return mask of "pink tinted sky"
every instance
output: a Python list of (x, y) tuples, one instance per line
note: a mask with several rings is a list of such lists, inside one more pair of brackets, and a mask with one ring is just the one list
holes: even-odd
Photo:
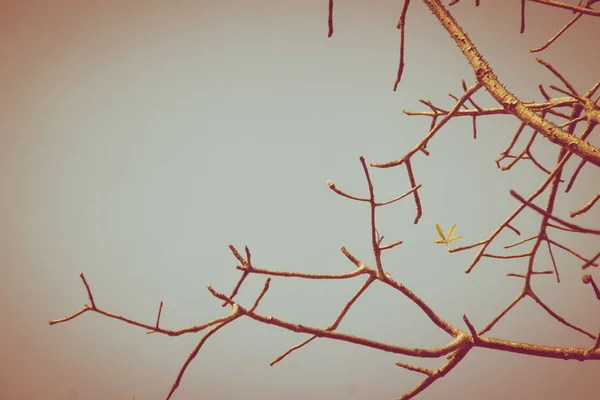
[[(0, 234), (2, 315), (0, 397), (10, 399), (104, 400), (135, 395), (137, 400), (163, 399), (198, 337), (162, 338), (96, 315), (86, 315), (66, 324), (49, 327), (47, 321), (76, 311), (88, 300), (78, 275), (85, 272), (100, 307), (150, 323), (160, 300), (165, 301), (163, 325), (178, 328), (216, 318), (226, 313), (206, 291), (206, 283), (227, 293), (238, 277), (227, 243), (251, 246), (256, 264), (275, 269), (342, 273), (351, 267), (338, 250), (342, 244), (369, 261), (368, 210), (332, 194), (323, 182), (328, 178), (349, 192), (365, 193), (357, 154), (375, 162), (397, 158), (424, 136), (429, 122), (400, 114), (403, 108), (420, 110), (419, 97), (451, 107), (445, 93), (459, 93), (461, 77), (472, 83), (471, 71), (459, 52), (422, 3), (413, 0), (408, 21), (406, 70), (399, 92), (391, 92), (397, 62), (399, 1), (341, 2), (336, 7), (336, 35), (326, 39), (326, 1), (237, 1), (220, 2), (74, 1), (3, 1), (0, 22), (1, 73), (0, 78), (0, 181), (2, 216)], [(477, 241), (494, 228), (517, 206), (507, 193), (511, 187), (527, 194), (537, 187), (544, 176), (527, 165), (502, 174), (492, 162), (506, 146), (518, 124), (505, 117), (480, 122), (477, 142), (470, 139), (470, 121), (450, 123), (429, 147), (433, 154), (415, 164), (426, 212), (419, 225), (413, 226), (414, 205), (407, 201), (383, 216), (383, 234), (406, 242), (385, 260), (392, 275), (412, 289), (445, 318), (460, 327), (463, 312), (481, 327), (517, 294), (521, 283), (505, 274), (523, 267), (522, 263), (485, 262), (471, 275), (462, 274), (474, 254), (451, 255), (434, 245), (436, 221), (447, 227), (455, 223), (466, 241)], [(421, 377), (393, 365), (402, 358), (334, 342), (317, 341), (273, 368), (268, 362), (303, 338), (249, 321), (238, 321), (211, 339), (187, 372), (174, 399), (303, 399), (394, 398), (415, 385)], [(595, 399), (600, 364), (545, 360), (487, 351), (474, 351), (446, 378), (428, 389), (419, 399), (456, 398), (501, 399)], [(540, 100), (536, 85), (558, 82), (528, 54), (572, 18), (572, 13), (528, 3), (527, 32), (518, 35), (519, 2), (483, 1), (479, 8), (464, 0), (451, 9), (507, 87), (524, 99)], [(339, 329), (412, 347), (437, 347), (446, 341), (410, 303), (383, 289), (365, 295)], [(275, 281), (260, 311), (310, 325), (327, 326), (360, 283), (312, 283)], [(585, 54), (599, 33), (597, 18), (585, 17), (541, 57), (551, 62), (583, 93), (598, 80), (599, 53)], [(560, 252), (563, 283), (541, 278), (536, 288), (553, 307), (590, 331), (597, 332), (598, 305), (588, 287), (581, 286), (579, 262)], [(493, 333), (494, 337), (559, 346), (590, 346), (590, 340), (563, 328), (530, 302), (520, 305)], [(563, 214), (586, 203), (597, 190), (598, 172), (584, 169), (577, 190), (558, 206)], [(403, 173), (377, 171), (378, 196), (391, 197), (407, 190)], [(598, 250), (597, 240), (566, 237), (566, 241), (588, 256)], [(255, 278), (240, 295), (240, 302), (250, 304), (263, 282)], [(521, 221), (523, 232), (534, 231), (540, 219), (532, 213)], [(600, 220), (596, 209), (576, 222), (589, 225)], [(432, 368), (440, 363), (430, 360), (419, 363)], [(539, 149), (554, 149), (541, 141)]]

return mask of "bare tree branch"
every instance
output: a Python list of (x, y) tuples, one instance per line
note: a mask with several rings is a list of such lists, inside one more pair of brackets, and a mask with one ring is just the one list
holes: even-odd
[[(470, 87), (461, 79), (462, 94), (448, 94), (455, 101), (451, 109), (445, 109), (428, 100), (419, 100), (429, 111), (403, 111), (406, 115), (431, 117), (429, 129), (424, 138), (401, 157), (392, 161), (368, 164), (363, 156), (359, 157), (368, 191), (367, 197), (355, 196), (339, 189), (331, 181), (327, 181), (329, 188), (339, 196), (369, 205), (369, 224), (372, 259), (364, 262), (343, 246), (340, 251), (356, 267), (348, 273), (326, 274), (297, 271), (291, 272), (255, 266), (248, 246), (244, 247), (244, 256), (231, 244), (229, 248), (238, 263), (235, 268), (242, 273), (228, 296), (208, 286), (208, 291), (226, 307), (231, 307), (231, 312), (223, 317), (178, 330), (166, 329), (159, 325), (164, 305), (161, 299), (155, 323), (148, 324), (98, 308), (84, 273), (80, 274), (90, 305), (86, 304), (76, 313), (48, 322), (53, 325), (73, 320), (90, 311), (144, 329), (148, 333), (175, 336), (206, 331), (183, 363), (165, 399), (170, 400), (179, 386), (187, 369), (208, 339), (226, 325), (242, 317), (270, 326), (309, 336), (271, 361), (272, 366), (318, 338), (341, 341), (375, 350), (419, 358), (447, 358), (442, 367), (433, 370), (397, 361), (397, 366), (426, 376), (421, 382), (399, 398), (411, 399), (450, 372), (476, 347), (532, 356), (568, 360), (600, 360), (600, 333), (594, 335), (551, 308), (533, 289), (531, 281), (553, 273), (560, 284), (559, 266), (554, 256), (553, 245), (586, 263), (581, 268), (599, 267), (600, 252), (589, 259), (549, 235), (556, 233), (551, 228), (561, 230), (564, 235), (600, 235), (600, 230), (580, 226), (557, 216), (556, 209), (566, 164), (574, 155), (577, 166), (568, 180), (565, 194), (575, 187), (577, 177), (586, 164), (600, 167), (600, 150), (589, 143), (590, 136), (600, 122), (599, 96), (594, 99), (600, 81), (581, 96), (574, 85), (549, 62), (537, 59), (562, 85), (537, 86), (544, 102), (522, 101), (506, 89), (466, 33), (440, 0), (422, 0), (455, 42), (473, 70), (476, 82)], [(394, 279), (384, 266), (382, 252), (393, 249), (404, 242), (399, 239), (383, 246), (384, 239), (377, 227), (377, 209), (393, 205), (412, 195), (417, 210), (414, 224), (418, 223), (423, 215), (423, 208), (412, 157), (418, 152), (430, 156), (427, 145), (452, 118), (470, 117), (472, 121), (473, 138), (477, 137), (477, 119), (493, 115), (511, 116), (520, 123), (495, 163), (501, 171), (509, 171), (516, 165), (528, 164), (531, 169), (545, 173), (539, 186), (527, 199), (511, 189), (510, 194), (520, 202), (515, 211), (484, 239), (465, 246), (447, 249), (452, 253), (478, 248), (476, 256), (465, 272), (470, 273), (481, 260), (491, 258), (507, 261), (527, 258), (527, 271), (514, 269), (506, 276), (523, 278), (523, 285), (518, 294), (478, 332), (464, 313), (462, 318), (468, 330), (462, 330), (448, 322), (420, 297), (402, 283)], [(414, 348), (375, 340), (338, 331), (339, 326), (355, 304), (377, 282), (392, 289), (412, 302), (436, 328), (450, 336), (447, 343), (439, 347)], [(337, 281), (362, 277), (363, 284), (348, 300), (331, 324), (324, 329), (257, 313), (258, 308), (275, 278), (288, 278)], [(560, 326), (582, 334), (594, 341), (589, 347), (558, 347), (518, 342), (485, 336), (520, 302), (528, 296)], [(372, 168), (384, 169), (404, 165), (410, 186), (388, 200), (377, 201)], [(536, 211), (539, 225), (533, 236), (502, 246), (509, 254), (498, 254), (489, 248), (506, 228), (512, 234), (521, 235), (519, 220), (524, 209)], [(578, 14), (544, 44), (531, 52), (545, 50), (584, 15), (600, 17), (600, 11), (589, 8), (599, 0), (583, 0), (577, 6), (553, 0), (529, 0), (543, 5), (571, 10)], [(264, 285), (249, 308), (237, 302), (235, 298), (243, 285), (252, 274), (267, 276)], [(405, 64), (405, 31), (410, 0), (404, 0), (397, 24), (400, 35), (400, 52), (394, 92), (401, 81)], [(557, 155), (552, 167), (539, 158), (539, 143), (534, 140), (541, 135), (554, 144)], [(479, 106), (475, 97), (484, 95), (483, 87), (501, 107), (488, 108)], [(599, 192), (584, 206), (570, 213), (571, 218), (589, 212), (600, 199)], [(600, 290), (591, 274), (586, 274), (581, 277), (583, 283), (591, 286), (595, 297), (600, 301)], [(334, 35), (333, 0), (328, 0), (328, 37)], [(545, 241), (553, 268), (545, 262), (540, 265), (538, 253)], [(526, 29), (526, 0), (520, 0), (521, 34)], [(447, 237), (437, 225), (442, 240), (436, 242), (447, 244), (460, 237), (451, 238), (454, 226)], [(543, 207), (533, 203), (544, 193), (548, 194)], [(516, 246), (529, 247), (519, 253), (510, 253)], [(451, 0), (449, 6), (457, 4), (459, 0)]]

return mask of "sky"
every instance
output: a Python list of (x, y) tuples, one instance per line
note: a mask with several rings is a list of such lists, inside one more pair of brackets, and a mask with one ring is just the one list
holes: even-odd
[[(229, 314), (205, 287), (229, 293), (238, 279), (237, 261), (226, 246), (249, 247), (256, 267), (288, 271), (343, 274), (355, 268), (340, 251), (341, 245), (372, 267), (368, 206), (333, 194), (326, 180), (352, 195), (368, 195), (359, 155), (374, 163), (400, 158), (427, 134), (429, 119), (404, 115), (401, 110), (425, 111), (421, 98), (450, 109), (455, 102), (446, 94), (461, 95), (460, 79), (474, 83), (472, 70), (452, 40), (422, 2), (413, 1), (407, 18), (405, 74), (397, 92), (392, 91), (398, 60), (397, 22), (401, 1), (336, 2), (334, 36), (327, 39), (327, 1), (77, 1), (3, 1), (0, 19), (0, 191), (0, 299), (3, 326), (0, 330), (0, 397), (9, 399), (102, 400), (136, 396), (136, 400), (164, 399), (180, 369), (202, 334), (171, 337), (145, 334), (144, 330), (90, 312), (64, 324), (49, 326), (48, 321), (70, 315), (90, 301), (78, 274), (84, 273), (99, 308), (147, 323), (154, 323), (159, 303), (163, 301), (161, 326), (178, 330)], [(430, 156), (417, 155), (413, 165), (423, 204), (423, 218), (414, 226), (415, 206), (410, 197), (379, 212), (378, 229), (388, 240), (405, 242), (383, 256), (384, 267), (449, 322), (464, 330), (463, 313), (478, 327), (483, 327), (519, 293), (523, 281), (505, 275), (526, 270), (523, 260), (483, 260), (470, 275), (464, 273), (477, 251), (450, 254), (435, 243), (437, 222), (446, 230), (455, 223), (463, 245), (485, 239), (519, 204), (508, 194), (511, 188), (526, 196), (538, 187), (545, 175), (525, 161), (504, 173), (494, 163), (520, 125), (513, 117), (497, 116), (478, 120), (478, 138), (473, 141), (470, 119), (452, 121), (429, 143)], [(186, 372), (173, 399), (393, 399), (414, 387), (423, 377), (395, 366), (397, 360), (437, 369), (444, 360), (416, 360), (320, 338), (271, 368), (269, 362), (307, 337), (241, 318), (211, 337)], [(526, 33), (519, 34), (519, 2), (483, 1), (480, 7), (464, 0), (450, 9), (507, 88), (524, 100), (543, 101), (536, 85), (560, 84), (534, 57), (550, 61), (583, 94), (598, 80), (599, 52), (588, 51), (600, 29), (597, 19), (585, 16), (549, 49), (534, 56), (528, 50), (541, 45), (573, 17), (571, 12), (528, 2)], [(417, 399), (592, 399), (597, 397), (598, 363), (541, 359), (474, 348), (455, 370), (422, 393)], [(338, 330), (408, 347), (434, 348), (448, 341), (411, 302), (385, 287), (375, 284), (355, 305)], [(257, 312), (316, 327), (328, 326), (362, 283), (358, 280), (321, 282), (275, 278)], [(598, 332), (599, 305), (590, 288), (581, 283), (581, 261), (555, 249), (562, 283), (551, 276), (536, 277), (533, 288), (552, 308), (591, 332)], [(562, 327), (527, 298), (489, 333), (491, 337), (556, 346), (590, 347), (591, 339)], [(563, 216), (587, 203), (598, 191), (599, 172), (588, 166), (582, 171), (575, 189), (565, 196), (563, 186), (556, 211)], [(371, 170), (377, 200), (396, 197), (411, 188), (404, 169)], [(598, 238), (556, 234), (563, 242), (590, 257), (598, 251)], [(254, 276), (245, 283), (237, 300), (250, 307), (264, 283), (264, 276)], [(529, 210), (516, 222), (524, 237), (536, 232), (540, 217)], [(534, 151), (548, 167), (556, 160), (556, 147), (539, 138)], [(599, 207), (573, 221), (590, 227), (600, 220)], [(548, 253), (540, 251), (539, 269), (551, 268)], [(495, 105), (484, 92), (476, 96), (482, 106)], [(500, 238), (502, 245), (521, 239), (506, 232)]]

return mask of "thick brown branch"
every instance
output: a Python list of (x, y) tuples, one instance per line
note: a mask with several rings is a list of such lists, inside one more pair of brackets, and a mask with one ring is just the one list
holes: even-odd
[[(504, 87), (473, 43), (440, 0), (423, 0), (456, 43), (472, 67), (476, 77), (481, 82), (496, 101), (527, 125), (538, 131), (549, 140), (573, 152), (582, 158), (587, 160), (595, 165), (600, 167), (600, 150), (580, 139), (562, 130), (558, 126), (534, 113), (530, 110), (515, 96)], [(551, 2), (551, 0), (535, 0), (539, 2)], [(590, 9), (580, 9), (584, 11), (590, 12)], [(600, 10), (596, 13), (600, 16)], [(574, 8), (579, 11), (578, 7)]]

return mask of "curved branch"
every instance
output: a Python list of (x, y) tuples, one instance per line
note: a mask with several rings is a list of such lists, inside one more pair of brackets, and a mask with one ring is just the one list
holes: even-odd
[(261, 315), (234, 302), (225, 295), (215, 291), (212, 287), (207, 286), (212, 295), (221, 300), (226, 301), (234, 306), (239, 306), (239, 311), (252, 319), (266, 324), (275, 326), (298, 333), (304, 333), (355, 344), (391, 353), (423, 358), (438, 358), (451, 353), (463, 347), (467, 338), (459, 335), (451, 342), (443, 346), (431, 349), (411, 348), (380, 342), (370, 339), (344, 333), (322, 329), (294, 323), (270, 316)]
[[(580, 157), (600, 167), (600, 150), (580, 139), (562, 130), (558, 126), (534, 113), (514, 95), (503, 86), (486, 61), (476, 48), (474, 44), (445, 7), (440, 0), (423, 0), (452, 38), (456, 43), (472, 67), (479, 82), (481, 82), (496, 101), (527, 125), (539, 132), (550, 141), (576, 154)], [(549, 0), (535, 0), (544, 3), (559, 3)], [(594, 12), (600, 15), (600, 11), (581, 9)], [(581, 11), (579, 7), (571, 7), (577, 11)]]

